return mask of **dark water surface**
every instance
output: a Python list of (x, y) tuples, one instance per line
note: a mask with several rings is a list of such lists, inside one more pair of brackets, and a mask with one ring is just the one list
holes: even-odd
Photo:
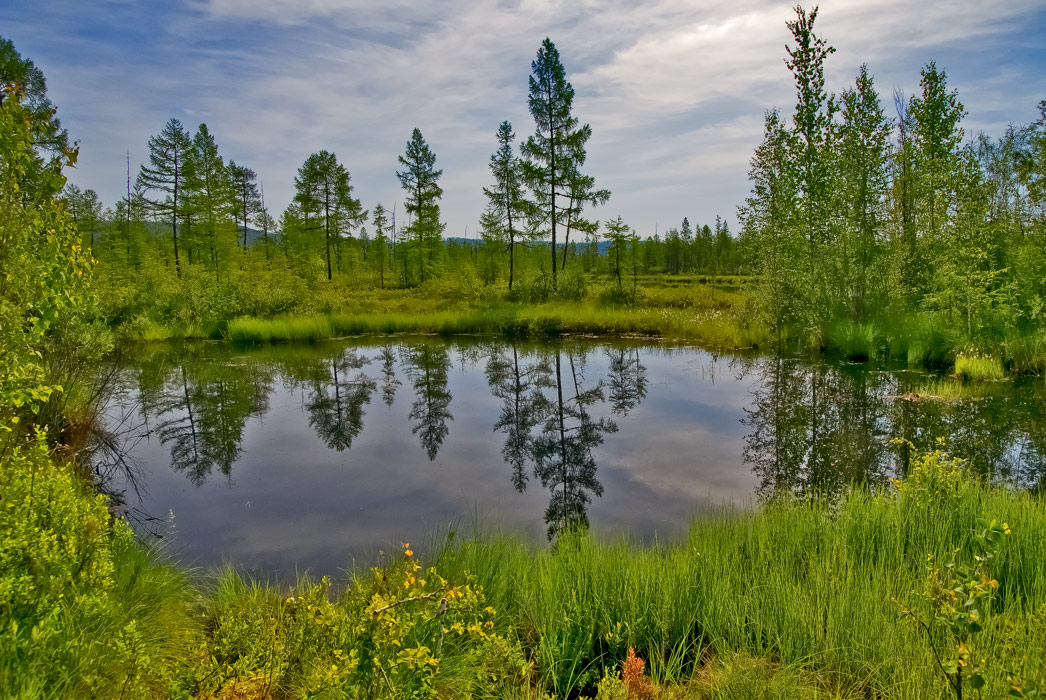
[(601, 533), (626, 533), (644, 540), (679, 537), (694, 514), (723, 503), (752, 504), (779, 491), (836, 493), (851, 483), (875, 484), (904, 471), (908, 450), (890, 439), (903, 437), (922, 447), (933, 447), (938, 436), (982, 474), (1027, 489), (1046, 485), (1046, 390), (1041, 379), (988, 385), (980, 398), (958, 401), (916, 399), (911, 393), (932, 380), (922, 373), (847, 364), (761, 356), (713, 355), (701, 349), (650, 344), (571, 341), (537, 345), (490, 341), (399, 338), (253, 347), (214, 343), (139, 346), (119, 365), (118, 390), (107, 408), (108, 425), (130, 441), (138, 491), (125, 480), (115, 482), (135, 512), (159, 518), (142, 526), (164, 536), (184, 562), (204, 566), (226, 563), (281, 576), (309, 569), (321, 574), (374, 560), (378, 550), (408, 541), (421, 545), (440, 527), (468, 531), (476, 520), (542, 541), (568, 526), (586, 525)]

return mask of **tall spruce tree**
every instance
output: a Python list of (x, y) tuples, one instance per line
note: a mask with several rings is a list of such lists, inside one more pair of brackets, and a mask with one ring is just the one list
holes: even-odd
[[(552, 275), (554, 288), (557, 280), (557, 228), (569, 215), (571, 206), (564, 207), (557, 204), (557, 197), (568, 203), (570, 199), (571, 179), (579, 177), (579, 167), (584, 162), (585, 144), (591, 136), (591, 129), (588, 124), (578, 127), (578, 119), (572, 115), (574, 89), (565, 77), (565, 71), (557, 49), (550, 39), (545, 38), (532, 65), (532, 74), (529, 79), (529, 109), (535, 121), (537, 132), (523, 144), (524, 176), (535, 194), (541, 221), (548, 223), (551, 239)], [(580, 204), (585, 198), (585, 187), (580, 187), (576, 199)], [(591, 197), (591, 185), (588, 191)]]
[(324, 150), (309, 156), (299, 170), (295, 182), (296, 191), (295, 200), (306, 218), (317, 219), (324, 233), (327, 279), (332, 280), (332, 245), (339, 245), (343, 236), (365, 219), (367, 212), (362, 210), (360, 201), (351, 196), (352, 189), (348, 171), (337, 160), (335, 154)]
[(171, 224), (175, 267), (180, 277), (181, 271), (178, 244), (178, 224), (186, 204), (184, 197), (184, 188), (188, 173), (191, 169), (189, 153), (192, 149), (192, 141), (179, 120), (172, 118), (167, 123), (161, 133), (149, 139), (149, 165), (142, 165), (137, 180), (145, 190), (159, 192), (164, 198), (147, 200), (153, 212), (161, 216), (168, 216)]
[(438, 183), (443, 171), (435, 168), (436, 156), (429, 147), (418, 128), (414, 128), (411, 138), (406, 145), (405, 154), (397, 159), (405, 170), (395, 172), (406, 194), (405, 209), (412, 218), (407, 228), (407, 235), (418, 250), (420, 278), (421, 283), (425, 283), (426, 277), (435, 273), (439, 256), (441, 235), (446, 225), (440, 221), (439, 200), (443, 192)]
[(514, 277), (516, 240), (524, 230), (526, 218), (532, 214), (533, 206), (524, 194), (523, 170), (521, 162), (513, 152), (512, 143), (515, 137), (510, 122), (504, 120), (499, 126), (497, 134), (498, 149), (491, 157), (489, 166), (495, 181), (494, 187), (482, 189), (488, 200), (488, 209), (482, 222), (485, 236), (505, 244), (509, 254), (509, 270), (508, 289), (512, 289)]
[(242, 236), (242, 245), (245, 252), (248, 245), (248, 225), (252, 217), (257, 217), (262, 211), (262, 201), (255, 171), (245, 166), (241, 166), (230, 160), (227, 169), (233, 187), (232, 191), (234, 208), (243, 227)]

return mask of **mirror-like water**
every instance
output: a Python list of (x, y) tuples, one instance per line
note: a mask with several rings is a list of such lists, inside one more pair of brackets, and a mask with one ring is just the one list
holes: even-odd
[(137, 465), (135, 483), (117, 483), (138, 511), (161, 517), (151, 528), (167, 537), (182, 560), (204, 566), (225, 562), (280, 575), (307, 569), (330, 574), (359, 558), (369, 564), (380, 547), (421, 539), (453, 521), (466, 528), (479, 519), (541, 540), (571, 526), (590, 526), (599, 532), (625, 532), (643, 539), (678, 536), (695, 513), (723, 502), (750, 503), (779, 491), (834, 493), (854, 482), (874, 484), (905, 469), (907, 448), (890, 440), (902, 437), (925, 449), (943, 436), (949, 450), (969, 458), (978, 471), (1029, 489), (1046, 485), (1046, 392), (1041, 381), (988, 386), (978, 398), (959, 401), (919, 399), (911, 394), (928, 381), (921, 373), (771, 357), (715, 356), (701, 349), (636, 343), (565, 342), (541, 345), (425, 338), (249, 348), (213, 343), (139, 346), (119, 365), (117, 389), (105, 413), (108, 425), (130, 437), (130, 460)]

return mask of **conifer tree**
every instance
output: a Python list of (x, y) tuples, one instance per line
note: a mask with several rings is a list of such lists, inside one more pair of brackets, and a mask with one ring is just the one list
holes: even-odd
[(379, 203), (374, 206), (373, 215), (374, 239), (372, 244), (374, 248), (375, 253), (372, 257), (376, 264), (379, 275), (380, 285), (383, 290), (385, 287), (385, 269), (388, 245), (388, 232), (390, 229), (386, 211), (382, 204)]
[(523, 171), (521, 161), (513, 152), (512, 143), (515, 137), (510, 122), (504, 120), (497, 131), (498, 149), (491, 157), (489, 166), (495, 180), (495, 186), (482, 189), (488, 200), (488, 209), (482, 221), (484, 236), (505, 244), (509, 254), (509, 270), (508, 289), (512, 289), (514, 277), (516, 240), (522, 233), (526, 218), (532, 214), (533, 206), (524, 193)]
[(232, 217), (234, 213), (234, 187), (215, 141), (206, 124), (200, 124), (192, 142), (191, 159), (191, 177), (187, 180), (189, 201), (197, 216), (199, 231), (207, 245), (214, 269), (216, 280), (220, 281), (222, 262), (228, 248), (236, 245), (235, 226)]
[(227, 168), (233, 187), (232, 193), (234, 207), (243, 226), (242, 247), (246, 251), (248, 244), (248, 227), (250, 219), (259, 215), (262, 210), (262, 202), (255, 171), (245, 166), (241, 166), (230, 160)]
[[(551, 237), (552, 275), (554, 288), (557, 280), (557, 229), (561, 223), (566, 223), (573, 205), (562, 206), (557, 203), (557, 198), (569, 203), (572, 178), (578, 178), (580, 165), (584, 162), (585, 144), (591, 136), (591, 129), (588, 124), (578, 127), (578, 119), (572, 115), (574, 89), (566, 79), (559, 53), (552, 41), (547, 37), (543, 42), (532, 65), (532, 74), (529, 79), (529, 109), (535, 121), (536, 133), (523, 144), (524, 175), (536, 198), (541, 221), (548, 224)], [(582, 183), (576, 190), (576, 199), (579, 204), (593, 196), (591, 192), (592, 183)]]
[(405, 170), (395, 172), (406, 194), (405, 209), (412, 218), (407, 228), (407, 236), (419, 251), (419, 270), (422, 283), (436, 271), (439, 244), (445, 225), (440, 220), (439, 200), (443, 192), (438, 183), (443, 171), (435, 168), (436, 157), (425, 141), (419, 129), (415, 128), (406, 146), (405, 154), (397, 159)]
[(161, 133), (149, 139), (149, 165), (142, 165), (138, 177), (138, 182), (145, 189), (161, 193), (165, 198), (147, 200), (152, 210), (161, 216), (166, 216), (170, 218), (174, 251), (175, 270), (181, 275), (181, 268), (178, 245), (178, 224), (183, 215), (183, 211), (186, 206), (184, 192), (185, 183), (191, 167), (188, 162), (192, 144), (188, 135), (179, 120), (172, 118), (167, 123)]
[(306, 219), (317, 217), (324, 233), (327, 275), (328, 280), (332, 280), (332, 268), (331, 255), (332, 245), (339, 245), (342, 237), (350, 232), (352, 227), (360, 225), (365, 219), (367, 212), (362, 210), (360, 201), (351, 196), (350, 174), (338, 161), (334, 153), (323, 150), (309, 156), (299, 170), (295, 182), (296, 192), (295, 199)]
[(612, 270), (617, 279), (619, 289), (622, 289), (622, 258), (626, 257), (629, 244), (633, 240), (634, 233), (630, 227), (624, 223), (620, 214), (616, 219), (605, 221), (606, 237), (610, 243), (610, 248), (609, 252)]

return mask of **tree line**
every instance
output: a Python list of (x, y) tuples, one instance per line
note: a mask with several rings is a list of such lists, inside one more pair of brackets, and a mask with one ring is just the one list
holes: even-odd
[(969, 141), (961, 124), (966, 112), (956, 90), (948, 88), (946, 72), (932, 61), (921, 70), (920, 93), (909, 97), (899, 90), (893, 94), (894, 117), (887, 114), (867, 66), (862, 66), (852, 86), (835, 96), (825, 90), (824, 64), (835, 49), (813, 31), (818, 8), (808, 13), (800, 7), (788, 26), (793, 38), (786, 61), (796, 87), (796, 105), (790, 121), (776, 107), (765, 114), (764, 136), (751, 161), (752, 192), (739, 211), (743, 247), (758, 278), (759, 307), (770, 325), (818, 336), (832, 323), (875, 324), (898, 318), (916, 318), (961, 329), (969, 337), (996, 334), (1006, 327), (1042, 328), (1046, 305), (1046, 101), (1040, 103), (1041, 118), (1033, 124), (1009, 127), (998, 140), (982, 134)]
[(504, 280), (511, 291), (521, 263), (554, 291), (569, 262), (587, 273), (602, 268), (623, 286), (628, 271), (637, 272), (735, 272), (741, 260), (726, 225), (717, 219), (715, 233), (707, 226), (691, 228), (688, 219), (678, 228), (643, 240), (619, 218), (604, 223), (605, 247), (599, 248), (601, 223), (586, 212), (611, 198), (583, 169), (591, 127), (572, 114), (574, 93), (555, 45), (545, 38), (533, 63), (529, 86), (529, 105), (536, 131), (516, 149), (513, 125), (504, 120), (496, 131), (497, 149), (490, 158), (491, 184), (483, 189), (488, 204), (480, 217), (480, 235), (465, 246), (445, 240), (440, 208), (442, 170), (436, 167), (436, 155), (416, 127), (399, 158), (396, 173), (404, 193), (402, 213), (379, 202), (368, 212), (354, 195), (350, 172), (331, 150), (310, 154), (296, 173), (294, 199), (276, 220), (266, 207), (263, 189), (255, 170), (222, 157), (212, 132), (202, 123), (193, 134), (177, 119), (171, 118), (160, 133), (148, 140), (148, 161), (132, 174), (129, 156), (125, 197), (105, 212), (94, 190), (69, 185), (62, 194), (69, 212), (84, 233), (84, 246), (107, 265), (106, 274), (139, 277), (143, 266), (160, 267), (181, 276), (184, 269), (207, 270), (217, 284), (250, 265), (260, 251), (268, 266), (283, 265), (304, 279), (346, 277), (365, 278), (378, 286), (412, 287), (466, 266), (487, 285)]

